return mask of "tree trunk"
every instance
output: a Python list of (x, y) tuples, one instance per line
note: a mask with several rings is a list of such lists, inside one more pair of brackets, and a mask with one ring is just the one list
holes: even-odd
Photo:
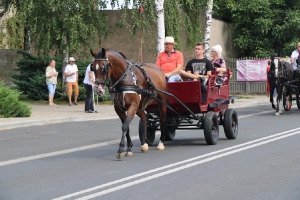
[(163, 3), (164, 5), (164, 0), (155, 0), (155, 4), (157, 20), (158, 39), (157, 48), (157, 57), (160, 52), (164, 51), (164, 41), (165, 33), (164, 16), (164, 10)]
[(28, 26), (25, 25), (24, 30), (24, 48), (23, 46), (24, 51), (26, 51), (30, 53), (31, 53), (31, 32)]
[(205, 46), (205, 51), (204, 56), (208, 58), (209, 56), (209, 50), (210, 40), (210, 36), (212, 24), (212, 12), (213, 4), (213, 0), (207, 0), (206, 18), (205, 27), (205, 36), (204, 40)]
[(64, 72), (65, 68), (68, 63), (68, 45), (66, 37), (64, 37), (64, 42), (63, 40), (64, 44), (63, 55), (63, 60), (62, 75), (62, 90), (63, 92), (66, 91), (65, 82), (65, 77)]

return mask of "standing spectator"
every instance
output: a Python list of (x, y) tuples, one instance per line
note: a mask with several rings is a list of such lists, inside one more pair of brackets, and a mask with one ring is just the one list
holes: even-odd
[(74, 104), (77, 105), (78, 105), (77, 99), (79, 94), (78, 87), (78, 69), (76, 63), (75, 65), (75, 60), (72, 56), (71, 58), (70, 56), (69, 61), (70, 64), (67, 65), (64, 71), (64, 74), (66, 78), (67, 93), (69, 102), (69, 106), (72, 106), (72, 100), (71, 102), (72, 92), (72, 88), (74, 92)]
[[(267, 86), (266, 91), (267, 89), (267, 97), (270, 97), (270, 84), (267, 78)], [(268, 76), (268, 73), (270, 69), (271, 64), (271, 60), (268, 60), (268, 65), (266, 69), (266, 73)], [(276, 88), (274, 88), (274, 92), (273, 95), (275, 98), (276, 94)]]
[(175, 38), (167, 36), (169, 37), (165, 37), (164, 44), (165, 51), (160, 53), (157, 58), (156, 65), (160, 67), (165, 74), (165, 76), (168, 80), (168, 82), (176, 82), (180, 80), (181, 80), (181, 78), (179, 74), (181, 69), (182, 69), (184, 62), (183, 54), (178, 50), (175, 49), (175, 45), (177, 44), (174, 40), (174, 39)]
[[(267, 93), (267, 97), (270, 97), (270, 84), (268, 80), (268, 77), (267, 80), (267, 85), (266, 89)], [(270, 70), (271, 60), (268, 60), (268, 65), (266, 69), (266, 73), (268, 76), (268, 71)]]
[(226, 72), (226, 67), (225, 60), (221, 57), (222, 51), (222, 47), (220, 45), (216, 45), (211, 48), (211, 56), (213, 59), (211, 61), (214, 68), (216, 68), (216, 71), (217, 73), (223, 71), (221, 72)]
[(92, 65), (90, 64), (89, 64), (86, 69), (86, 71), (84, 81), (83, 81), (86, 92), (85, 107), (85, 112), (90, 113), (96, 113), (99, 111), (95, 111), (94, 108), (94, 91), (93, 93), (95, 82), (95, 75), (93, 71), (91, 69)]
[(49, 106), (56, 106), (56, 105), (53, 101), (56, 88), (57, 83), (57, 79), (58, 73), (55, 68), (56, 63), (55, 60), (51, 60), (48, 67), (46, 69), (46, 83), (48, 88), (49, 94)]

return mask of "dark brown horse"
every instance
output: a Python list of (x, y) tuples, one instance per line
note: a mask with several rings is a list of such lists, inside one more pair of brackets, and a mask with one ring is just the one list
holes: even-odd
[[(271, 57), (271, 65), (267, 75), (270, 86), (270, 101), (272, 105), (272, 108), (276, 110), (276, 115), (278, 115), (282, 112), (280, 107), (282, 98), (283, 90), (283, 86), (287, 83), (293, 80), (293, 69), (291, 65), (289, 63), (280, 61), (280, 60), (277, 56), (277, 54), (272, 54)], [(286, 100), (288, 101), (287, 106), (291, 106), (292, 98), (292, 96), (291, 91), (289, 87), (285, 87), (286, 91), (285, 91), (287, 96), (290, 97)], [(278, 94), (277, 97), (276, 102), (277, 100), (277, 106), (274, 105), (273, 95), (274, 93), (274, 89), (276, 88)], [(287, 110), (290, 108), (284, 108)]]
[[(102, 48), (102, 51), (96, 53), (91, 50), (91, 53), (94, 57), (92, 68), (95, 74), (96, 80), (95, 92), (100, 96), (104, 94), (105, 82), (110, 81), (108, 88), (117, 114), (121, 120), (122, 124), (122, 135), (117, 154), (117, 158), (121, 159), (125, 156), (131, 156), (132, 154), (131, 148), (133, 146), (129, 132), (129, 126), (135, 115), (138, 115), (142, 121), (144, 130), (140, 137), (141, 145), (141, 151), (148, 151), (148, 148), (146, 132), (147, 128), (147, 117), (144, 110), (155, 98), (159, 101), (158, 105), (160, 113), (160, 118), (161, 134), (160, 141), (157, 147), (158, 150), (164, 150), (165, 132), (166, 106), (167, 96), (157, 90), (167, 91), (167, 85), (164, 74), (160, 68), (153, 64), (144, 64), (141, 66), (134, 64), (127, 60), (124, 54), (115, 51)], [(127, 148), (126, 152), (124, 151), (125, 141), (125, 135), (127, 140)]]

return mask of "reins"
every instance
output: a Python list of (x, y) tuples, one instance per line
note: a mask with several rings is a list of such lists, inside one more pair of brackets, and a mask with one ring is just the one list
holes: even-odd
[[(183, 103), (175, 96), (172, 94), (165, 91), (159, 89), (152, 83), (151, 78), (147, 75), (145, 71), (142, 67), (144, 64), (139, 65), (135, 64), (133, 64), (129, 61), (127, 61), (127, 62), (129, 66), (126, 71), (123, 75), (109, 90), (111, 92), (117, 92), (130, 91), (134, 91), (139, 94), (144, 95), (150, 96), (152, 98), (157, 102), (158, 102), (164, 105), (174, 112), (180, 116), (181, 116), (178, 112), (173, 109), (168, 105), (163, 102), (158, 98), (155, 96), (153, 92), (154, 91), (156, 91), (167, 95), (172, 97), (186, 109), (187, 109), (194, 118), (195, 119), (197, 119), (197, 116)], [(129, 68), (130, 70), (133, 66), (137, 67), (142, 73), (146, 79), (147, 90), (139, 88), (136, 86), (122, 86), (116, 89), (115, 87), (117, 82), (119, 83), (122, 79), (123, 81), (123, 77), (127, 76), (128, 70)], [(152, 91), (150, 89), (154, 90)]]
[[(175, 96), (172, 94), (165, 91), (159, 89), (152, 83), (151, 78), (147, 75), (145, 71), (142, 67), (142, 66), (146, 64), (134, 64), (126, 59), (127, 64), (127, 68), (124, 74), (111, 86), (110, 85), (109, 87), (110, 83), (100, 82), (96, 82), (99, 84), (103, 84), (107, 86), (109, 90), (110, 93), (124, 92), (127, 91), (133, 91), (139, 94), (151, 97), (152, 98), (157, 102), (161, 103), (180, 116), (182, 116), (180, 114), (173, 109), (168, 105), (155, 96), (154, 91), (156, 91), (172, 97), (179, 103), (196, 119), (198, 118), (192, 111)], [(145, 78), (146, 78), (146, 82), (147, 88), (145, 89), (138, 88), (138, 86), (137, 85), (133, 86), (123, 86), (117, 87), (117, 85), (125, 80), (128, 75), (129, 72), (132, 71), (132, 67), (134, 67), (134, 66), (141, 71)], [(107, 57), (105, 58), (97, 58), (93, 60), (100, 61), (106, 61), (107, 63), (103, 66), (104, 70), (105, 73), (108, 74), (108, 67), (112, 67)], [(135, 78), (136, 78), (134, 74), (135, 73), (132, 73), (134, 77)]]

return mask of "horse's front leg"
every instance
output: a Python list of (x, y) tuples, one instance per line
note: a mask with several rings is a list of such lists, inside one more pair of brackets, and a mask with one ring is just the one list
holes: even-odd
[(292, 105), (292, 93), (291, 88), (288, 88), (288, 98), (289, 96), (288, 101), (288, 108), (291, 109)]
[(282, 89), (283, 88), (279, 87), (277, 89), (278, 94), (277, 97), (277, 106), (276, 113), (274, 114), (278, 115), (282, 113), (281, 106), (282, 93)]
[(274, 88), (272, 87), (270, 87), (270, 101), (272, 105), (272, 107), (275, 111), (277, 109), (274, 103), (274, 97), (273, 99), (274, 92)]
[[(161, 104), (157, 105), (159, 106), (160, 116), (160, 124), (161, 134), (160, 141), (157, 147), (158, 150), (164, 150), (165, 147), (164, 146), (165, 136), (166, 130), (165, 126), (166, 128), (166, 106)], [(164, 101), (163, 100), (161, 100), (166, 103), (166, 98)], [(165, 98), (164, 96), (163, 98)]]
[(141, 151), (144, 152), (148, 151), (149, 147), (147, 143), (146, 144), (147, 136), (147, 117), (144, 111), (141, 111), (136, 114), (140, 117), (140, 118), (143, 125), (143, 129), (141, 134), (140, 135), (141, 147)]
[[(117, 153), (116, 157), (119, 159), (121, 159), (125, 157), (126, 156), (132, 156), (133, 154), (131, 150), (132, 146), (133, 146), (129, 132), (130, 131), (129, 126), (130, 122), (131, 122), (133, 117), (129, 117), (132, 115), (126, 115), (126, 113), (122, 111), (117, 107), (115, 107), (116, 112), (120, 118), (122, 122), (122, 135), (121, 139)], [(127, 148), (126, 152), (124, 151), (125, 141), (125, 136), (127, 140)]]

